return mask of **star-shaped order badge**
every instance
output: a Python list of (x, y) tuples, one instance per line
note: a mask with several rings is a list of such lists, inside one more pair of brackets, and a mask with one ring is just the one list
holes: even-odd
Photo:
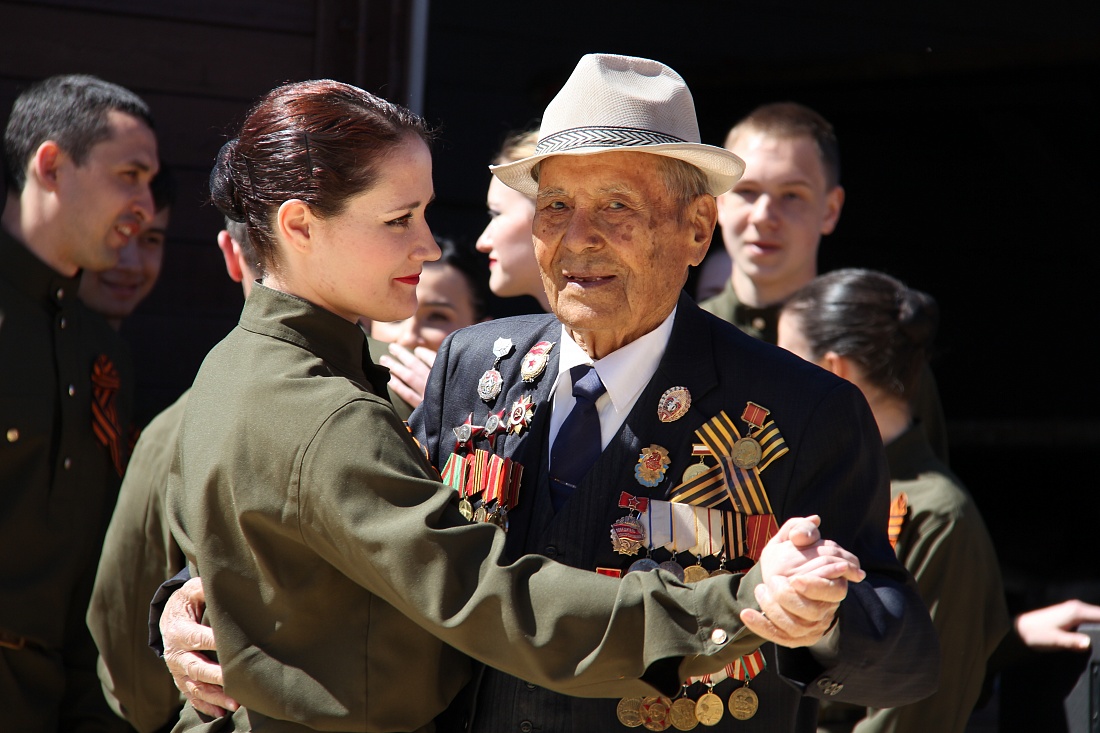
[(452, 429), (456, 437), (455, 451), (462, 447), (468, 447), (474, 438), (481, 434), (485, 429), (481, 426), (477, 426), (472, 423), (472, 411), (463, 423)]
[(534, 407), (533, 398), (529, 395), (524, 395), (514, 402), (509, 411), (508, 418), (507, 430), (518, 436), (525, 429), (529, 428), (531, 418), (533, 417)]
[(497, 435), (508, 430), (507, 422), (504, 416), (504, 410), (502, 409), (494, 413), (492, 412), (485, 418), (484, 433), (484, 437), (488, 440), (491, 450), (495, 449), (495, 442)]

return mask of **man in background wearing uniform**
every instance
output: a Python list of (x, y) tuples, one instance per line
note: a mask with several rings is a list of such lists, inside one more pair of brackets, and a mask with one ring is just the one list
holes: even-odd
[[(733, 324), (745, 332), (772, 344), (776, 343), (778, 315), (784, 301), (818, 275), (818, 253), (822, 237), (832, 233), (838, 223), (846, 196), (840, 181), (840, 153), (834, 127), (815, 111), (797, 103), (786, 102), (761, 105), (730, 129), (724, 147), (745, 160), (746, 173), (731, 190), (718, 196), (718, 219), (726, 249), (732, 261), (731, 277), (722, 292), (700, 303), (703, 309)], [(947, 464), (948, 448), (945, 420), (933, 374), (926, 367), (913, 399), (914, 411), (939, 458)]]
[(170, 171), (162, 162), (158, 172), (150, 183), (156, 212), (154, 218), (120, 251), (117, 265), (102, 272), (88, 271), (82, 275), (78, 295), (87, 307), (103, 316), (116, 331), (120, 330), (123, 322), (151, 292), (159, 278), (163, 261), (165, 244), (172, 206), (176, 192), (176, 183)]
[(154, 217), (149, 182), (158, 170), (157, 146), (148, 105), (128, 90), (91, 76), (51, 77), (27, 89), (14, 103), (3, 140), (9, 185), (0, 234), (0, 487), (0, 704), (5, 729), (37, 732), (102, 730), (113, 721), (95, 675), (96, 650), (84, 622), (95, 564), (125, 466), (133, 382), (127, 351), (116, 333), (98, 316), (86, 310), (76, 297), (81, 270), (104, 270), (116, 265), (119, 251)]

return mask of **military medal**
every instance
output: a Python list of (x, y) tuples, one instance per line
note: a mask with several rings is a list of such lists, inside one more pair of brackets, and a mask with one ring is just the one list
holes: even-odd
[(509, 355), (514, 348), (511, 339), (500, 337), (493, 343), (493, 353), (496, 358), (492, 368), (486, 370), (478, 382), (477, 391), (480, 398), (487, 403), (491, 403), (501, 392), (503, 379), (497, 368), (501, 359)]
[(689, 566), (683, 570), (684, 574), (684, 582), (689, 583), (697, 582), (708, 577), (711, 575), (701, 563), (701, 558), (698, 558), (697, 564)]
[(758, 695), (746, 685), (733, 691), (729, 699), (729, 709), (732, 716), (739, 720), (747, 720), (753, 717), (756, 713), (759, 707)]
[(546, 367), (550, 351), (551, 351), (555, 343), (546, 341), (539, 341), (525, 354), (521, 366), (521, 377), (524, 382), (533, 382), (542, 374)]
[(483, 427), (473, 425), (472, 420), (472, 411), (463, 424), (452, 429), (456, 437), (456, 442), (454, 450), (456, 451), (463, 447), (468, 447), (472, 440), (479, 435), (483, 431)]
[(641, 485), (652, 488), (664, 480), (666, 471), (670, 463), (668, 450), (658, 445), (654, 444), (642, 450), (634, 470), (635, 478)]
[(757, 694), (748, 687), (751, 680), (766, 668), (766, 661), (761, 651), (758, 649), (751, 654), (741, 657), (726, 667), (727, 674), (731, 677), (745, 682), (744, 686), (733, 691), (728, 702), (730, 713), (736, 720), (748, 720), (755, 715), (759, 707), (759, 700)]
[(699, 456), (699, 462), (689, 465), (685, 470), (683, 474), (681, 483), (687, 483), (697, 478), (708, 471), (710, 468), (704, 461), (705, 457), (711, 455), (710, 449), (704, 444), (693, 444), (692, 449), (692, 456)]
[(518, 435), (525, 429), (529, 427), (531, 418), (533, 417), (534, 407), (533, 400), (530, 395), (524, 395), (514, 402), (508, 413), (508, 419), (506, 429), (516, 435)]
[(659, 399), (657, 409), (659, 420), (666, 423), (678, 420), (688, 412), (691, 404), (691, 394), (684, 386), (676, 386), (665, 391)]
[(465, 492), (465, 475), (467, 464), (466, 458), (453, 452), (449, 457), (441, 474), (441, 479), (444, 484), (454, 488), (460, 497), (459, 508), (460, 513), (468, 520), (472, 519), (473, 508)]
[(643, 724), (643, 719), (641, 710), (642, 698), (632, 697), (620, 700), (617, 706), (616, 711), (617, 718), (624, 726), (632, 728), (639, 727)]
[(643, 726), (648, 730), (661, 731), (667, 730), (670, 726), (669, 712), (672, 702), (665, 696), (648, 696), (642, 699), (641, 710)]
[(660, 566), (656, 561), (648, 557), (646, 557), (635, 561), (628, 567), (627, 572), (648, 572), (656, 569)]
[(489, 413), (485, 420), (485, 424), (483, 427), (483, 435), (488, 441), (490, 446), (490, 450), (495, 450), (495, 441), (498, 434), (507, 431), (506, 420), (504, 416), (505, 411), (503, 409), (495, 413)]
[(696, 713), (696, 704), (691, 698), (687, 696), (687, 685), (684, 685), (680, 695), (672, 704), (669, 711), (669, 718), (673, 727), (681, 731), (688, 731), (694, 729), (699, 723)]
[[(750, 469), (759, 464), (762, 456), (762, 449), (759, 443), (753, 437), (746, 435), (734, 444), (733, 453), (731, 457), (734, 464), (743, 469)], [(763, 426), (770, 411), (755, 403), (748, 401), (741, 418), (752, 429), (759, 431)]]
[(659, 568), (669, 572), (681, 582), (685, 582), (685, 570), (680, 564), (673, 559), (670, 559), (659, 564)]
[(706, 726), (714, 726), (720, 721), (724, 714), (724, 706), (720, 697), (713, 693), (713, 683), (709, 683), (710, 675), (704, 677), (708, 688), (708, 692), (701, 696), (696, 703), (696, 716), (699, 722)]
[(646, 511), (648, 504), (648, 499), (643, 497), (635, 497), (626, 492), (621, 492), (619, 507), (628, 508), (631, 512), (621, 518), (612, 525), (611, 532), (612, 547), (617, 553), (625, 555), (636, 555), (645, 544), (646, 532), (639, 518), (639, 513)]

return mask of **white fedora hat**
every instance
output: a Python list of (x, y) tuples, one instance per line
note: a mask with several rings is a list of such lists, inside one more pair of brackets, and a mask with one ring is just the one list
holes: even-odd
[(716, 195), (728, 191), (744, 172), (744, 161), (724, 148), (702, 144), (692, 96), (682, 77), (666, 65), (649, 59), (607, 54), (589, 54), (582, 57), (564, 86), (547, 107), (543, 117), (535, 154), (514, 162), (489, 167), (493, 174), (508, 186), (532, 198), (536, 195), (538, 185), (532, 170), (545, 158), (556, 155), (587, 155), (626, 150), (655, 154), (682, 160), (698, 168), (707, 176), (709, 194)]

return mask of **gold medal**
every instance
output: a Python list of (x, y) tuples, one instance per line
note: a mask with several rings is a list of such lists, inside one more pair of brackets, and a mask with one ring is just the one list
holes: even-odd
[(700, 697), (696, 704), (696, 716), (700, 723), (706, 726), (714, 726), (721, 720), (724, 714), (724, 706), (720, 697), (712, 692), (708, 691), (707, 693)]
[(684, 569), (684, 583), (692, 583), (697, 582), (710, 576), (710, 573), (700, 564), (695, 564)]
[(676, 386), (665, 391), (659, 399), (657, 409), (659, 420), (663, 422), (671, 422), (679, 419), (687, 413), (691, 404), (690, 392), (684, 386)]
[(693, 456), (699, 456), (699, 463), (692, 464), (687, 467), (683, 474), (681, 483), (687, 483), (697, 478), (707, 472), (710, 467), (706, 464), (704, 459), (706, 455), (711, 455), (709, 448), (703, 444), (693, 444), (692, 451)]
[(654, 444), (642, 450), (634, 469), (635, 478), (642, 485), (650, 488), (655, 487), (664, 480), (666, 471), (670, 463), (668, 450), (658, 445)]
[(749, 469), (758, 465), (762, 456), (762, 450), (760, 445), (753, 437), (743, 437), (734, 444), (732, 458), (733, 463), (740, 468), (745, 469)]
[(693, 729), (698, 726), (699, 721), (696, 715), (696, 702), (685, 696), (679, 698), (673, 702), (669, 712), (669, 718), (673, 727), (681, 731), (688, 731)]
[(473, 508), (470, 502), (467, 498), (463, 497), (459, 503), (459, 510), (463, 517), (471, 521), (473, 517)]
[(632, 728), (641, 726), (643, 722), (641, 707), (642, 702), (641, 698), (631, 697), (620, 700), (617, 706), (616, 713), (618, 719), (624, 726)]
[(759, 703), (758, 696), (747, 685), (733, 691), (729, 699), (729, 709), (732, 716), (739, 720), (747, 720), (753, 717), (756, 713), (759, 707)]
[(669, 713), (671, 702), (666, 696), (649, 696), (642, 699), (641, 709), (643, 726), (648, 730), (657, 731), (667, 730), (671, 724)]

